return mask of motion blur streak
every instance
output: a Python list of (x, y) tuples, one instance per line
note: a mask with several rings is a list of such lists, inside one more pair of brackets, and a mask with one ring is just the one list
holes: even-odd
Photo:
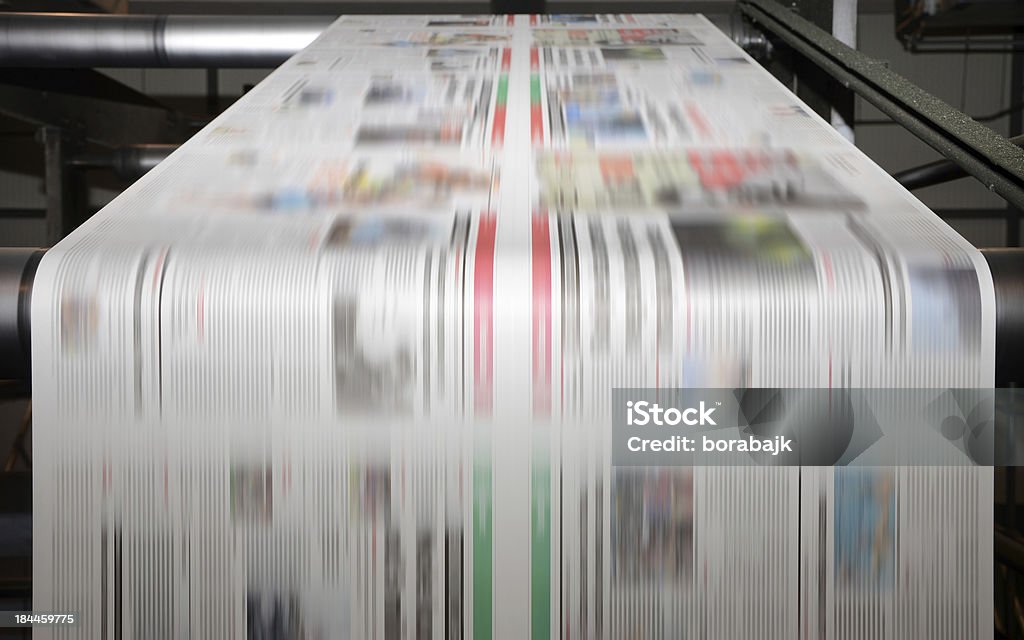
[(617, 468), (610, 465), (611, 393), (615, 387), (984, 388), (994, 381), (994, 305), (991, 277), (979, 254), (700, 16), (651, 15), (344, 17), (44, 257), (32, 297), (35, 421), (33, 609), (78, 612), (75, 629), (35, 629), (39, 637), (210, 638), (973, 638), (992, 629), (992, 471), (980, 468)]

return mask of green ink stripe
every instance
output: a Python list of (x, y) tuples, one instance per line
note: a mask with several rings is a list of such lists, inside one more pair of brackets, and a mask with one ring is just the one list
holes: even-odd
[(500, 106), (506, 104), (508, 91), (508, 75), (503, 74), (499, 77), (497, 93), (497, 102)]
[(473, 639), (488, 640), (492, 637), (493, 599), (492, 556), (493, 539), (492, 532), (492, 485), (491, 450), (489, 445), (477, 451), (473, 472)]
[(534, 448), (531, 489), (531, 640), (549, 640), (551, 624), (551, 571), (550, 567), (551, 547), (551, 475), (549, 457), (546, 447), (542, 444)]
[(541, 101), (541, 88), (539, 74), (532, 74), (530, 82), (530, 93), (531, 105), (539, 105)]

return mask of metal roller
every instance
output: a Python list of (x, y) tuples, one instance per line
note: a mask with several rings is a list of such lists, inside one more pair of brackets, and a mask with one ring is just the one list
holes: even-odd
[(178, 145), (166, 144), (145, 144), (120, 147), (105, 153), (97, 153), (83, 154), (70, 159), (70, 165), (80, 169), (105, 169), (111, 171), (120, 178), (131, 180), (137, 179), (152, 169), (178, 148)]
[(16, 379), (21, 380), (30, 378), (31, 355), (30, 328), (31, 287), (36, 268), (44, 253), (44, 249), (32, 248), (0, 248), (0, 379)]
[(1024, 360), (1020, 357), (1024, 346), (1024, 250), (1015, 248), (1004, 249), (983, 249), (982, 253), (988, 262), (993, 277), (996, 307), (996, 386), (1004, 386), (1024, 380)]
[[(35, 270), (45, 250), (36, 248), (0, 248), (0, 379), (28, 379), (31, 360), (30, 322), (31, 285)], [(1024, 248), (994, 248), (981, 250), (989, 265), (994, 283), (996, 307), (996, 385), (1001, 387), (1024, 380), (1024, 361), (1018, 355), (1024, 351)]]
[(0, 18), (0, 67), (149, 67), (208, 68), (213, 67), (264, 68), (275, 67), (312, 42), (336, 18), (328, 16), (169, 16), (1, 13)]

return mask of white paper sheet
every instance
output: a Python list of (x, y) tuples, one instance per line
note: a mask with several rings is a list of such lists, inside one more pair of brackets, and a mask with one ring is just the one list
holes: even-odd
[(620, 387), (991, 387), (994, 368), (994, 300), (990, 274), (980, 254), (797, 99), (700, 15), (604, 16), (345, 16), (44, 257), (33, 290), (34, 486), (33, 609), (78, 612), (79, 625), (52, 637), (651, 638), (967, 638), (987, 635), (992, 627), (991, 470), (972, 468), (611, 468), (610, 391)]

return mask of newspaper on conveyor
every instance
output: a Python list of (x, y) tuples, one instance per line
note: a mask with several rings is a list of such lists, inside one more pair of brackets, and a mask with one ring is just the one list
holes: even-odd
[(33, 610), (77, 612), (75, 629), (35, 629), (41, 637), (144, 638), (967, 638), (988, 635), (992, 609), (992, 471), (981, 467), (613, 466), (611, 446), (612, 392), (624, 388), (950, 389), (993, 386), (995, 305), (991, 277), (979, 253), (815, 114), (701, 15), (649, 15), (345, 16), (45, 256), (38, 270), (32, 301), (35, 412)]

